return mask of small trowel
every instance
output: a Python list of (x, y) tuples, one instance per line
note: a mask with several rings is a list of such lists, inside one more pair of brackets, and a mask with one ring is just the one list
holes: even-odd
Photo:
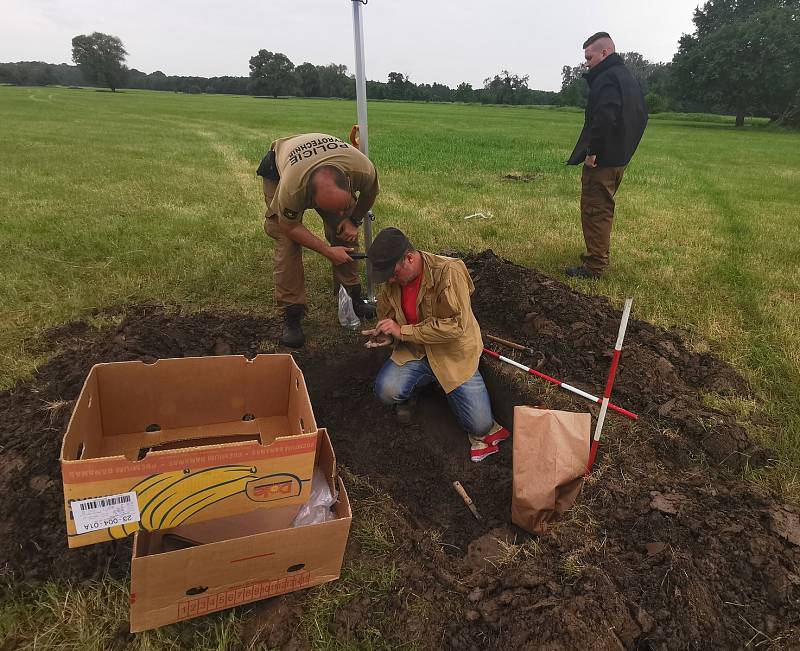
[(459, 481), (454, 481), (453, 485), (455, 489), (461, 497), (464, 502), (477, 520), (481, 520), (481, 517), (476, 508), (472, 500), (467, 493)]

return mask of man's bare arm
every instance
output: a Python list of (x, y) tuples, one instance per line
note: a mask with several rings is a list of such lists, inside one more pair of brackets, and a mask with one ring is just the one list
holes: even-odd
[(288, 238), (304, 247), (315, 251), (328, 258), (335, 265), (343, 264), (348, 262), (352, 262), (352, 258), (348, 255), (352, 248), (340, 246), (331, 246), (326, 242), (316, 236), (301, 223), (297, 222), (287, 222), (279, 219), (279, 226), (282, 231)]

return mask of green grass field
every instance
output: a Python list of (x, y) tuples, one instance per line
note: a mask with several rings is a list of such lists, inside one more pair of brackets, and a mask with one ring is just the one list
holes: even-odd
[[(264, 99), (129, 91), (115, 94), (86, 89), (0, 87), (0, 116), (5, 132), (0, 144), (0, 247), (0, 284), (4, 294), (0, 309), (0, 386), (9, 387), (43, 360), (30, 352), (37, 335), (50, 326), (85, 315), (94, 308), (156, 298), (174, 301), (192, 308), (223, 307), (260, 312), (272, 311), (271, 242), (262, 231), (263, 199), (254, 169), (272, 138), (304, 131), (322, 131), (345, 137), (355, 118), (354, 102), (331, 100)], [(800, 273), (796, 259), (800, 234), (800, 134), (769, 130), (758, 125), (736, 130), (725, 117), (663, 115), (654, 117), (620, 190), (612, 246), (612, 271), (603, 282), (580, 287), (621, 300), (626, 294), (635, 297), (634, 317), (688, 330), (694, 345), (712, 348), (744, 373), (761, 396), (775, 425), (769, 442), (796, 461), (800, 459)], [(566, 264), (574, 263), (583, 247), (578, 214), (579, 170), (563, 166), (583, 119), (578, 110), (380, 102), (370, 104), (370, 152), (380, 172), (382, 191), (376, 205), (377, 226), (397, 224), (423, 249), (476, 251), (488, 248), (507, 258), (557, 276)], [(315, 312), (330, 312), (328, 261), (310, 252), (306, 255)], [(306, 222), (318, 229), (320, 220), (312, 213)], [(529, 181), (504, 179), (507, 174), (530, 177)], [(478, 211), (488, 219), (462, 219)]]
[[(263, 199), (255, 168), (273, 138), (306, 131), (322, 131), (345, 138), (357, 115), (354, 102), (189, 95), (136, 91), (113, 93), (84, 89), (0, 87), (0, 296), (0, 388), (10, 388), (44, 360), (34, 346), (38, 335), (51, 326), (87, 316), (93, 309), (151, 299), (173, 301), (191, 309), (224, 308), (272, 314), (271, 242), (262, 229)], [(794, 500), (800, 496), (800, 270), (800, 135), (752, 125), (734, 130), (731, 118), (666, 115), (654, 117), (618, 195), (610, 275), (599, 283), (573, 282), (582, 291), (608, 295), (619, 305), (627, 295), (635, 297), (633, 317), (685, 330), (692, 345), (718, 353), (748, 377), (760, 401), (726, 401), (724, 406), (748, 415), (757, 410), (764, 425), (750, 433), (777, 450), (783, 460), (776, 471), (752, 477)], [(423, 249), (477, 251), (489, 248), (506, 258), (557, 277), (583, 250), (578, 211), (579, 169), (564, 166), (583, 119), (577, 110), (385, 102), (369, 104), (371, 156), (379, 169), (382, 190), (376, 205), (377, 226), (398, 225)], [(334, 320), (328, 263), (321, 256), (306, 253), (313, 319)], [(52, 610), (50, 625), (56, 629), (68, 614), (63, 589), (51, 587), (5, 609), (0, 620), (26, 622), (32, 602)], [(113, 618), (99, 589), (90, 589), (81, 608)], [(209, 649), (232, 630), (222, 616), (208, 623)], [(311, 212), (306, 221), (320, 235), (320, 220)], [(154, 637), (142, 639), (143, 648), (163, 648)], [(75, 648), (102, 648), (102, 642), (88, 640)], [(463, 219), (480, 211), (487, 219)], [(113, 608), (125, 608), (118, 593)]]

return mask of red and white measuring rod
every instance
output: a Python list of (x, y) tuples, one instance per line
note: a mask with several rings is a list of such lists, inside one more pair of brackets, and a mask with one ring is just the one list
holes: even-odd
[[(597, 404), (602, 404), (603, 400), (598, 397), (588, 393), (529, 367), (523, 365), (494, 351), (484, 347), (483, 352), (499, 360), (509, 364), (560, 387), (575, 394), (585, 398)], [(637, 420), (638, 416), (631, 412), (614, 404), (609, 402), (607, 408), (612, 410), (633, 420)], [(618, 360), (618, 355), (615, 350), (615, 360)], [(616, 366), (613, 360), (612, 365)]]
[(626, 330), (632, 304), (632, 298), (627, 298), (624, 307), (617, 340), (615, 346), (611, 365), (608, 376), (601, 407), (598, 417), (591, 447), (590, 454), (585, 473), (587, 476), (591, 471), (595, 460), (607, 409), (612, 407), (610, 403), (610, 398), (621, 353), (622, 345)]

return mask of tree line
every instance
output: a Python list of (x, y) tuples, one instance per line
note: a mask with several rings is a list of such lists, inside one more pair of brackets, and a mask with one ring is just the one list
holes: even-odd
[[(231, 76), (214, 77), (184, 76), (169, 76), (158, 70), (148, 74), (135, 69), (123, 69), (110, 76), (113, 83), (106, 83), (102, 73), (85, 75), (80, 66), (39, 62), (18, 62), (14, 63), (0, 63), (0, 83), (30, 86), (60, 85), (71, 86), (87, 85), (96, 87), (140, 89), (189, 93), (230, 94), (279, 97), (287, 96), (355, 99), (357, 82), (346, 66), (341, 64), (315, 65), (307, 62), (287, 70), (276, 69), (268, 65), (260, 67), (249, 77)], [(385, 82), (367, 80), (367, 94), (370, 99), (379, 99), (448, 102), (478, 102), (486, 104), (563, 104), (557, 92), (532, 89), (528, 87), (528, 76), (522, 77), (504, 70), (485, 81), (484, 87), (475, 89), (467, 82), (452, 88), (440, 83), (415, 83), (403, 73), (391, 72)], [(290, 62), (283, 54), (262, 51), (252, 59), (284, 59)]]
[[(651, 113), (664, 111), (721, 113), (735, 115), (737, 125), (743, 124), (746, 115), (762, 116), (786, 125), (800, 127), (800, 0), (709, 0), (693, 11), (694, 33), (683, 35), (671, 63), (650, 62), (637, 52), (620, 53), (626, 64), (641, 84)], [(0, 82), (24, 85), (60, 84), (74, 86), (84, 83), (101, 87), (145, 89), (194, 93), (224, 93), (279, 97), (283, 96), (356, 98), (355, 77), (341, 64), (316, 65), (306, 62), (297, 66), (284, 54), (263, 49), (249, 59), (249, 77), (226, 76), (213, 78), (165, 75), (161, 70), (148, 74), (123, 65), (127, 54), (119, 38), (97, 32), (72, 39), (74, 66), (36, 62), (0, 63)], [(415, 83), (404, 73), (392, 71), (385, 82), (367, 81), (367, 97), (374, 99), (523, 105), (527, 104), (585, 106), (588, 88), (583, 77), (586, 68), (580, 63), (562, 67), (562, 85), (559, 92), (530, 89), (528, 75), (521, 76), (505, 70), (485, 79), (480, 89), (464, 81), (454, 88), (440, 83)]]
[[(367, 96), (372, 99), (409, 100), (443, 102), (474, 102), (498, 104), (559, 104), (558, 92), (535, 90), (528, 87), (529, 76), (521, 77), (504, 70), (498, 74), (486, 79), (482, 88), (474, 89), (471, 84), (464, 82), (453, 88), (441, 83), (415, 83), (405, 74), (394, 71), (389, 73), (386, 82), (367, 81)], [(286, 55), (263, 50), (250, 59), (250, 82), (248, 89), (252, 94), (276, 97), (290, 95), (306, 97), (339, 97), (351, 99), (356, 97), (355, 77), (348, 74), (346, 66), (333, 64), (326, 66), (318, 66), (307, 62), (295, 67)]]

